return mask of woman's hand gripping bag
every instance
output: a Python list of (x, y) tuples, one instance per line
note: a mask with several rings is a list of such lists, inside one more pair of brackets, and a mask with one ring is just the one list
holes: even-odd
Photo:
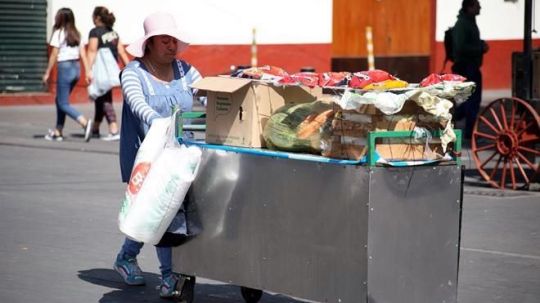
[[(165, 232), (180, 208), (191, 184), (195, 178), (200, 164), (202, 152), (199, 147), (180, 145), (174, 135), (174, 119), (173, 123), (169, 123), (164, 133), (161, 126), (158, 132), (162, 133), (165, 140), (151, 139), (155, 145), (141, 151), (154, 126), (154, 122), (137, 155), (136, 161), (126, 193), (124, 204), (119, 216), (119, 227), (122, 232), (134, 240), (155, 245), (159, 242)], [(158, 146), (160, 150), (155, 158), (151, 159), (154, 155)]]

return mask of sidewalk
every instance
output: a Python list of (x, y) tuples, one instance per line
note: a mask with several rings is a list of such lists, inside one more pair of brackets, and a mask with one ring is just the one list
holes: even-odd
[[(0, 106), (34, 105), (50, 105), (55, 103), (55, 91), (50, 91), (48, 92), (17, 93), (0, 93)], [(91, 102), (88, 97), (87, 88), (84, 86), (76, 86), (70, 96), (71, 104), (83, 104)], [(119, 88), (115, 88), (113, 91), (113, 101), (119, 103), (122, 101), (121, 92)]]
[[(56, 110), (54, 105), (47, 104), (45, 105), (5, 106), (0, 106), (0, 144), (5, 145), (15, 145), (19, 146), (82, 151), (89, 151), (112, 154), (118, 153), (118, 142), (108, 142), (97, 139), (92, 140), (88, 143), (84, 141), (82, 128), (76, 122), (67, 117), (64, 132), (65, 141), (59, 142), (45, 141), (44, 136), (48, 130), (54, 127), (56, 118)], [(74, 104), (74, 107), (84, 115), (89, 118), (93, 117), (94, 108), (93, 104), (88, 103), (84, 104)], [(107, 123), (102, 123), (101, 128), (101, 134), (107, 134)], [(121, 106), (115, 104), (116, 112), (119, 119), (121, 116)]]

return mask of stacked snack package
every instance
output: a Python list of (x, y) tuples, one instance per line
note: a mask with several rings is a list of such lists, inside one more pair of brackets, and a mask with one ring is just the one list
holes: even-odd
[[(322, 145), (322, 155), (328, 157), (342, 159), (350, 159), (359, 160), (366, 152), (367, 147), (366, 140), (368, 132), (375, 130), (373, 119), (373, 113), (377, 112), (374, 107), (366, 105), (361, 107), (357, 111), (353, 110), (342, 110), (339, 106), (335, 105), (335, 113), (331, 128), (329, 137)], [(367, 111), (372, 113), (365, 113)]]
[[(369, 131), (401, 131), (426, 130), (431, 131), (443, 128), (440, 122), (413, 102), (407, 102), (398, 114), (386, 115), (373, 105), (362, 105), (354, 110), (344, 110), (336, 106), (336, 112), (333, 120), (330, 139), (323, 143), (322, 155), (327, 157), (345, 159), (360, 160), (367, 152), (367, 139)], [(444, 156), (439, 142), (434, 141), (428, 142), (411, 138), (404, 139), (385, 139), (377, 145), (377, 150), (382, 158), (394, 160), (436, 159)]]
[[(456, 138), (452, 127), (450, 110), (453, 105), (449, 99), (466, 99), (474, 89), (474, 82), (464, 82), (466, 79), (458, 75), (447, 74), (443, 75), (432, 74), (421, 81), (420, 87), (413, 87), (397, 94), (389, 90), (396, 87), (388, 82), (399, 80), (383, 71), (372, 71), (371, 75), (367, 72), (355, 73), (349, 85), (356, 86), (364, 92), (346, 91), (335, 101), (338, 105), (333, 122), (330, 139), (322, 144), (323, 148), (322, 154), (328, 157), (359, 160), (367, 153), (367, 136), (370, 131), (412, 131), (423, 138), (384, 139), (376, 145), (376, 149), (380, 156), (387, 159), (398, 160), (437, 159), (443, 157), (449, 143), (453, 142)], [(441, 130), (441, 139), (430, 138), (433, 130)], [(383, 86), (387, 86), (383, 89), (376, 89)]]

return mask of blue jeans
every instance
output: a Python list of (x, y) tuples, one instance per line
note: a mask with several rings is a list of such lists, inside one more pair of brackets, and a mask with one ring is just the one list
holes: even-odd
[(65, 122), (66, 115), (77, 121), (77, 119), (83, 115), (69, 104), (69, 96), (80, 77), (80, 65), (78, 60), (70, 60), (68, 61), (64, 61), (58, 62), (57, 67), (58, 71), (57, 76), (56, 108), (57, 112), (56, 128), (59, 130), (63, 129)]
[[(172, 247), (156, 247), (157, 256), (160, 264), (160, 271), (163, 277), (169, 276), (172, 272)], [(125, 256), (136, 257), (139, 253), (144, 244), (130, 239), (126, 238), (122, 247), (118, 255), (118, 258), (125, 258)]]

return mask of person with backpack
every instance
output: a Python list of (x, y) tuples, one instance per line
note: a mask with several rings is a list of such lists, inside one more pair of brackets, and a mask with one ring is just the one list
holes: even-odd
[(463, 0), (461, 9), (456, 22), (451, 32), (452, 40), (452, 53), (453, 61), (452, 72), (463, 76), (476, 84), (476, 88), (473, 94), (463, 103), (456, 108), (454, 115), (456, 121), (465, 118), (465, 123), (464, 138), (470, 139), (480, 107), (482, 96), (482, 77), (481, 68), (484, 54), (489, 50), (489, 46), (485, 41), (480, 39), (480, 33), (476, 21), (476, 16), (479, 15), (481, 7), (478, 0)]

